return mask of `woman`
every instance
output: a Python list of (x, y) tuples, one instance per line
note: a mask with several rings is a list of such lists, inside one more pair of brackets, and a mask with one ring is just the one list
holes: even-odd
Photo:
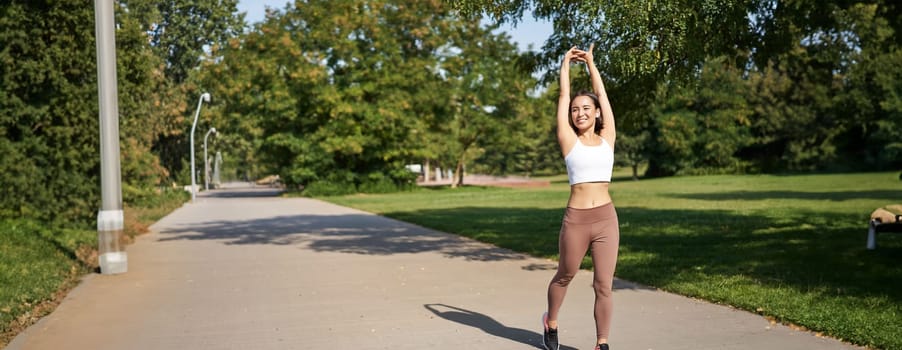
[[(619, 228), (618, 219), (608, 189), (612, 174), (615, 133), (614, 117), (598, 70), (593, 61), (593, 44), (588, 51), (571, 48), (564, 56), (560, 71), (560, 94), (557, 113), (557, 138), (566, 163), (571, 190), (559, 237), (559, 262), (557, 271), (548, 287), (548, 308), (543, 318), (545, 348), (551, 350), (558, 350), (558, 314), (569, 284), (579, 269), (582, 259), (590, 248), (593, 263), (595, 300), (594, 311), (597, 335), (596, 350), (607, 350), (612, 310), (612, 284), (619, 246)], [(588, 67), (594, 92), (580, 92), (571, 99), (569, 70), (571, 62), (584, 62)]]

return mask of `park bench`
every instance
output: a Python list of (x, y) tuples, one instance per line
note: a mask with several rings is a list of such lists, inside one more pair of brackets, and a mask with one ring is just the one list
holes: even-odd
[(902, 211), (902, 206), (898, 205), (887, 206), (891, 211), (881, 208), (879, 208), (872, 213), (870, 220), (866, 246), (868, 250), (876, 249), (876, 241), (878, 233), (902, 233), (902, 214), (896, 214)]

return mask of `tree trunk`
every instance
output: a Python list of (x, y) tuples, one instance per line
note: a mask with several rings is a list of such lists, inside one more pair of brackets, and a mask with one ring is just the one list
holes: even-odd
[(638, 175), (638, 165), (639, 164), (635, 163), (632, 166), (632, 177), (634, 181), (638, 181), (639, 180)]
[(451, 188), (456, 188), (463, 185), (464, 175), (463, 173), (464, 169), (464, 158), (463, 153), (459, 158), (455, 169), (453, 177), (451, 180)]

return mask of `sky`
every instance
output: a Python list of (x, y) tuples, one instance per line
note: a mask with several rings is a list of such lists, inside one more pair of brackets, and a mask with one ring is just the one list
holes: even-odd
[[(552, 30), (552, 26), (550, 22), (540, 22), (535, 20), (531, 14), (525, 14), (523, 19), (515, 28), (507, 24), (499, 28), (511, 36), (512, 40), (517, 43), (521, 51), (525, 51), (530, 43), (533, 45), (534, 50), (538, 50), (544, 43), (545, 39), (551, 35)], [(283, 9), (290, 0), (239, 0), (238, 5), (238, 11), (247, 13), (245, 18), (248, 23), (260, 22), (264, 17), (266, 7), (279, 9)]]

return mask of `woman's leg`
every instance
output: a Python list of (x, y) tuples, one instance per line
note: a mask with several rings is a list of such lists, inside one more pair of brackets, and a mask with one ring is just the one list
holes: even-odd
[(595, 293), (595, 307), (594, 314), (596, 322), (597, 339), (599, 344), (607, 342), (611, 323), (613, 306), (612, 297), (613, 278), (617, 260), (619, 247), (619, 223), (612, 205), (604, 215), (605, 219), (595, 224), (593, 228), (593, 239), (591, 244), (594, 274), (593, 286)]
[(563, 302), (568, 286), (579, 269), (581, 263), (587, 251), (590, 240), (590, 225), (573, 223), (568, 220), (571, 209), (570, 208), (564, 218), (559, 238), (559, 262), (557, 271), (549, 285), (547, 294), (548, 302), (548, 325), (552, 328), (557, 328), (558, 313)]

